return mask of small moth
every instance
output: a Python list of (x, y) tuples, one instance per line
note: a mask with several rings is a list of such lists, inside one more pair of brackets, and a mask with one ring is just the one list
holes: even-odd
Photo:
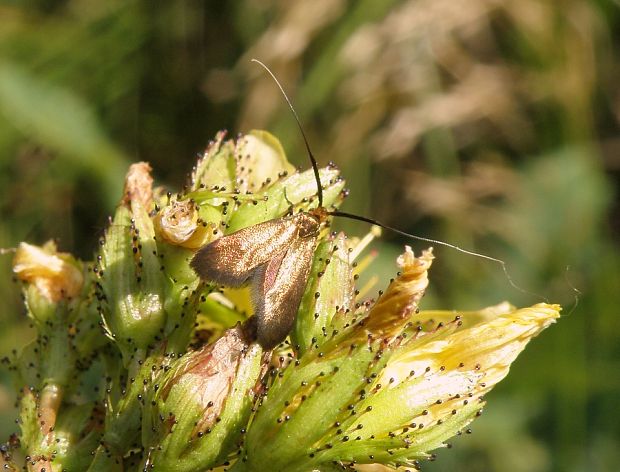
[(409, 234), (365, 217), (338, 211), (329, 211), (323, 207), (323, 196), (318, 167), (294, 107), (274, 74), (260, 61), (252, 59), (264, 68), (277, 84), (294, 116), (304, 141), (314, 172), (317, 184), (318, 207), (308, 211), (274, 219), (242, 229), (211, 242), (197, 251), (191, 262), (191, 267), (204, 280), (234, 288), (249, 284), (252, 288), (252, 298), (255, 314), (256, 339), (266, 349), (271, 349), (284, 340), (292, 328), (307, 282), (317, 241), (321, 228), (330, 216), (339, 216), (374, 224), (411, 238), (450, 247), (464, 253), (477, 256), (500, 263), (508, 276), (504, 261), (466, 250), (444, 242)]
[(338, 214), (326, 210), (323, 206), (323, 196), (318, 167), (298, 117), (288, 97), (274, 74), (260, 61), (253, 59), (271, 75), (282, 93), (293, 114), (301, 132), (314, 172), (317, 184), (318, 207), (308, 211), (274, 219), (242, 229), (211, 242), (197, 252), (190, 263), (193, 270), (204, 280), (234, 288), (251, 284), (257, 340), (265, 349), (271, 349), (285, 339), (292, 327), (306, 286), (319, 233), (328, 216)]
[(291, 330), (308, 278), (315, 248), (320, 229), (328, 214), (324, 208), (320, 207), (309, 211), (271, 220), (240, 230), (216, 240), (200, 249), (191, 261), (191, 266), (202, 279), (230, 287), (237, 287), (250, 283), (252, 290), (252, 298), (255, 314), (257, 339), (264, 348), (269, 349), (281, 342)]

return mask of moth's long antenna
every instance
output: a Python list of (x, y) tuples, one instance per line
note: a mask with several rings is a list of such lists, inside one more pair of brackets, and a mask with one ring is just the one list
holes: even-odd
[(273, 79), (277, 85), (285, 99), (295, 119), (304, 141), (313, 169), (317, 183), (317, 190), (319, 202), (318, 203), (319, 207), (323, 207), (323, 195), (319, 172), (317, 163), (310, 148), (310, 146), (298, 116), (290, 100), (282, 86), (274, 74), (264, 63), (257, 59), (254, 58), (250, 60), (256, 63), (263, 67)]
[(567, 266), (565, 272), (565, 280), (569, 287), (573, 290), (574, 294), (574, 301), (573, 305), (571, 309), (564, 317), (571, 315), (577, 308), (579, 304), (582, 293), (576, 286), (572, 284), (572, 283), (568, 277), (569, 271), (571, 270), (570, 266)]
[(455, 245), (442, 241), (411, 234), (366, 217), (339, 211), (331, 211), (327, 213), (332, 216), (338, 216), (365, 222), (376, 225), (404, 236), (421, 241), (439, 245), (450, 248), (465, 254), (482, 258), (496, 263), (500, 265), (510, 285), (515, 289), (522, 293), (538, 297), (546, 301), (546, 299), (540, 295), (526, 290), (516, 284), (507, 269), (506, 262), (503, 260), (465, 249)]

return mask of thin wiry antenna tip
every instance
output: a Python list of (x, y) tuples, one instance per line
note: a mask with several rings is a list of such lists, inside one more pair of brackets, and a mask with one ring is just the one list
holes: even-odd
[(514, 280), (508, 270), (506, 262), (504, 260), (462, 248), (462, 247), (439, 240), (420, 236), (405, 232), (377, 221), (373, 219), (336, 210), (327, 213), (333, 216), (339, 216), (376, 225), (398, 234), (417, 240), (450, 248), (458, 252), (490, 261), (499, 264), (509, 284), (516, 290), (524, 294), (537, 297), (547, 302), (547, 299), (539, 294), (526, 290), (519, 286)]
[(317, 184), (317, 191), (319, 202), (319, 207), (323, 207), (323, 198), (322, 185), (320, 180), (320, 176), (317, 163), (311, 150), (308, 140), (302, 127), (301, 122), (291, 102), (284, 89), (272, 71), (263, 62), (253, 57), (250, 62), (255, 62), (265, 69), (275, 82), (285, 99), (294, 117), (303, 138), (305, 146), (313, 168)]

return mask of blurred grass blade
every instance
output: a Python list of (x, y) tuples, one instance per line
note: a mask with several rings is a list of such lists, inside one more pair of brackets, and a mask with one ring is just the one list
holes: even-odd
[(105, 193), (113, 206), (120, 193), (122, 180), (128, 161), (123, 155), (104, 134), (93, 112), (85, 102), (67, 90), (49, 84), (36, 77), (28, 71), (10, 62), (2, 61), (0, 65), (0, 111), (26, 135), (35, 137), (42, 145), (58, 152), (60, 158), (69, 159), (71, 164), (95, 173), (105, 183)]

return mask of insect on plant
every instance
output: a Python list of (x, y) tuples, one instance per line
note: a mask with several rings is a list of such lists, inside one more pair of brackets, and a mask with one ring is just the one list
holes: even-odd
[(483, 258), (500, 264), (511, 285), (517, 288), (508, 274), (504, 261), (486, 255), (473, 252), (448, 243), (410, 234), (391, 227), (369, 218), (336, 210), (331, 211), (323, 207), (323, 192), (317, 162), (312, 152), (299, 118), (291, 102), (279, 81), (267, 66), (257, 59), (251, 59), (266, 70), (274, 80), (284, 97), (295, 119), (303, 139), (314, 173), (317, 186), (318, 206), (310, 210), (277, 218), (242, 229), (213, 241), (199, 249), (191, 261), (191, 267), (203, 280), (234, 288), (249, 284), (252, 289), (252, 300), (254, 308), (256, 335), (258, 342), (266, 349), (271, 349), (284, 340), (292, 328), (308, 279), (319, 234), (331, 216), (343, 217), (373, 224), (413, 239), (449, 247), (463, 253)]

